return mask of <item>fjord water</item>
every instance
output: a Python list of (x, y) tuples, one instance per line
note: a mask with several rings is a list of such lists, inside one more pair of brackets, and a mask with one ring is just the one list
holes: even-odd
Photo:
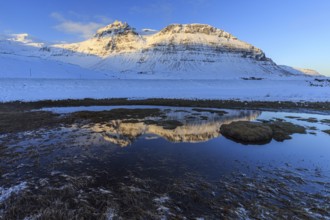
[[(4, 218), (33, 218), (54, 216), (66, 218), (106, 219), (135, 218), (140, 219), (203, 218), (207, 219), (222, 218), (290, 218), (294, 216), (301, 218), (330, 218), (330, 136), (322, 131), (328, 129), (330, 116), (311, 114), (279, 112), (264, 112), (253, 110), (226, 110), (193, 108), (138, 106), (88, 107), (56, 108), (42, 109), (58, 113), (64, 116), (79, 111), (105, 112), (120, 108), (122, 113), (118, 119), (94, 122), (86, 120), (68, 125), (63, 125), (53, 128), (42, 128), (37, 130), (0, 135), (1, 166), (0, 193), (0, 216)], [(307, 134), (293, 134), (292, 139), (282, 142), (273, 141), (264, 145), (244, 145), (225, 138), (220, 133), (220, 125), (240, 121), (284, 120), (307, 127)], [(160, 109), (161, 115), (147, 115), (137, 118), (132, 116), (133, 109)], [(312, 117), (316, 120), (303, 120)]]

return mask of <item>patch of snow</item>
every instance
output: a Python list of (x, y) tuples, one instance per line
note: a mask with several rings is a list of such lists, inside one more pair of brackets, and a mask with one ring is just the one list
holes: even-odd
[(157, 198), (153, 199), (153, 200), (157, 205), (158, 206), (157, 209), (158, 213), (161, 215), (161, 219), (166, 220), (168, 215), (171, 214), (170, 211), (170, 209), (168, 207), (164, 206), (164, 203), (168, 202), (171, 199), (167, 196), (165, 194), (164, 196)]
[(163, 204), (169, 201), (171, 199), (169, 197), (165, 195), (166, 196), (164, 196), (157, 198), (153, 199), (154, 202), (158, 204)]
[(111, 220), (115, 218), (116, 216), (117, 218), (117, 215), (116, 210), (112, 208), (108, 208), (105, 214), (105, 219), (107, 220)]
[(111, 194), (113, 193), (109, 190), (107, 190), (100, 188), (99, 191), (103, 194)]
[(238, 207), (235, 211), (235, 212), (239, 217), (239, 219), (246, 219), (246, 220), (250, 219), (248, 213), (248, 212), (245, 208), (241, 207)]
[(131, 186), (128, 187), (131, 192), (138, 192), (145, 191), (137, 187)]
[(13, 194), (17, 194), (21, 191), (27, 188), (27, 183), (25, 182), (21, 182), (20, 184), (7, 188), (0, 187), (0, 203), (4, 202), (7, 199)]
[(49, 174), (52, 176), (59, 175), (63, 173), (60, 171), (55, 171), (57, 170), (53, 171)]

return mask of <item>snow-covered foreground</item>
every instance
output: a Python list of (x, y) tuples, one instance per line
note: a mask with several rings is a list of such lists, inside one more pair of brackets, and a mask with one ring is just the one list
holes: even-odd
[(57, 100), (62, 99), (105, 98), (126, 98), (135, 99), (158, 98), (204, 99), (227, 100), (229, 99), (269, 101), (330, 101), (330, 89), (329, 85), (322, 87), (309, 86), (309, 82), (304, 80), (163, 80), (136, 80), (111, 79), (107, 80), (91, 80), (49, 79), (0, 79), (0, 101), (4, 102), (17, 100), (26, 101), (33, 101), (49, 99)]

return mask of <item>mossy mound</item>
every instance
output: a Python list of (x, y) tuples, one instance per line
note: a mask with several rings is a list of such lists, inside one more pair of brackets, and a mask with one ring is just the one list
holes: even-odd
[(277, 141), (281, 142), (285, 140), (291, 139), (291, 135), (297, 133), (302, 134), (306, 134), (306, 129), (302, 126), (301, 126), (288, 122), (274, 121), (276, 122), (265, 123), (270, 126), (273, 132), (273, 138)]
[(38, 129), (44, 127), (52, 127), (57, 125), (62, 122), (64, 122), (62, 118), (58, 117), (59, 115), (51, 112), (43, 111), (33, 111), (31, 112), (4, 112), (0, 113), (0, 134), (3, 133), (18, 132)]
[(325, 119), (321, 120), (321, 124), (322, 123), (330, 125), (330, 119)]
[(253, 122), (247, 121), (240, 121), (238, 122), (233, 122), (227, 125), (222, 125), (220, 129), (220, 133), (226, 137), (240, 143), (247, 144), (268, 144), (273, 138), (277, 141), (281, 142), (285, 140), (291, 139), (291, 135), (296, 133), (303, 134), (307, 133), (304, 127), (288, 122), (276, 121)]
[(225, 125), (222, 125), (220, 129), (221, 134), (228, 138), (240, 143), (247, 144), (264, 144), (269, 143), (272, 139), (273, 135), (273, 131), (272, 130), (269, 126), (262, 123), (258, 122), (238, 121), (240, 122), (233, 122), (229, 124)]
[(302, 121), (313, 123), (317, 123), (318, 121), (318, 119), (310, 117), (311, 118), (300, 118), (297, 120)]
[(323, 132), (329, 134), (330, 136), (330, 130), (323, 130)]

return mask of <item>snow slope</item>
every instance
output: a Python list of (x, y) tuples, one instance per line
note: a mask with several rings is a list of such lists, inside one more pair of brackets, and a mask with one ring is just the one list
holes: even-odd
[(44, 56), (48, 49), (46, 43), (39, 41), (35, 38), (32, 37), (27, 34), (12, 34), (8, 35), (0, 35), (0, 78), (54, 78), (59, 79), (63, 78), (74, 79), (96, 79), (109, 78), (105, 73), (101, 73), (94, 70), (84, 68), (80, 66), (72, 64), (69, 62), (59, 61), (55, 59), (48, 59)]
[(330, 83), (326, 86), (310, 86), (308, 81), (302, 80), (238, 80), (234, 79), (230, 80), (154, 80), (121, 79), (103, 80), (90, 80), (48, 79), (2, 79), (0, 82), (0, 101), (11, 101), (15, 100), (32, 101), (47, 99), (70, 99), (97, 98), (129, 98), (134, 99), (159, 98), (207, 99), (226, 100), (231, 99), (240, 100), (283, 101), (330, 101)]
[(75, 65), (52, 60), (41, 59), (37, 57), (28, 57), (16, 55), (6, 55), (0, 54), (0, 66), (1, 78), (37, 78), (60, 79), (106, 79), (110, 78), (106, 74), (97, 72), (87, 69), (85, 69), (79, 66)]

